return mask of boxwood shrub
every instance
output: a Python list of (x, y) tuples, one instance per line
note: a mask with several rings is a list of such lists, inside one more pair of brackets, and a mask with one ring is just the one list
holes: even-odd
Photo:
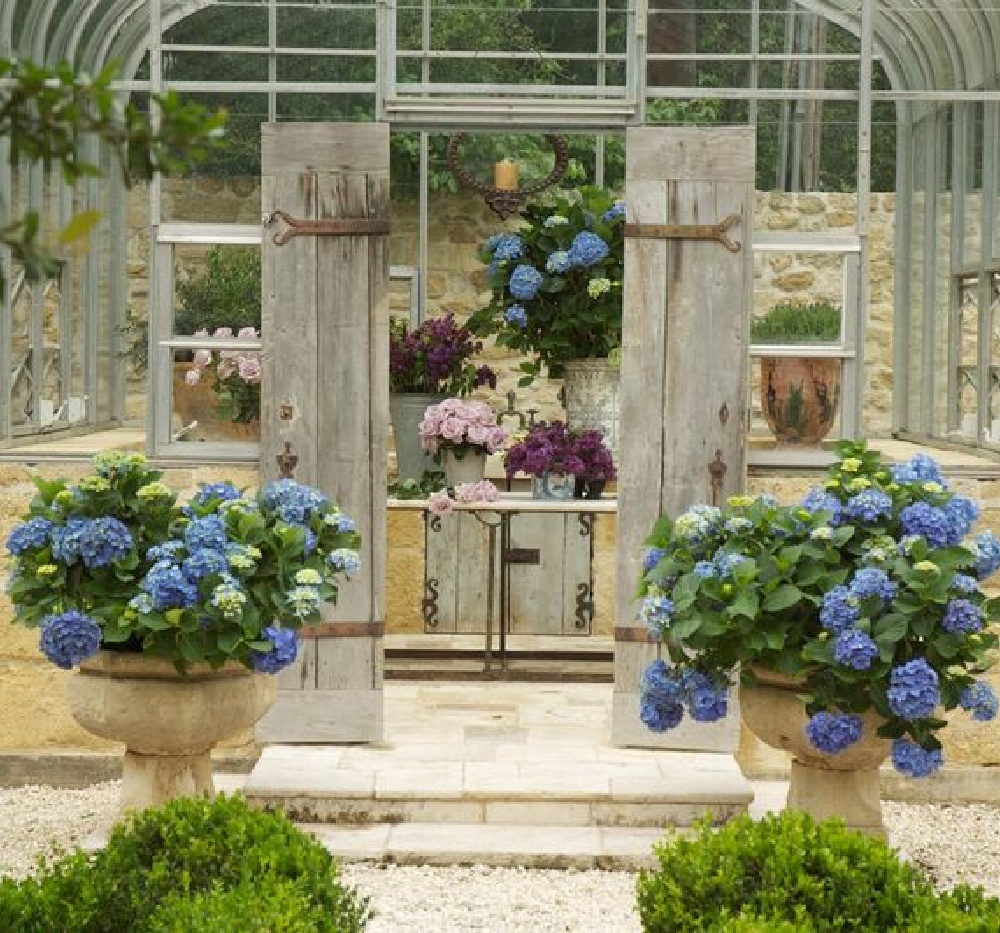
[(265, 930), (275, 933), (355, 933), (364, 929), (369, 916), (368, 902), (341, 880), (335, 861), (319, 843), (295, 827), (282, 813), (254, 810), (240, 796), (214, 798), (181, 798), (159, 809), (139, 813), (114, 829), (105, 848), (91, 856), (79, 851), (41, 864), (37, 874), (18, 883), (8, 879), (0, 883), (0, 929), (6, 933), (50, 933), (67, 930), (82, 933), (171, 933), (182, 930), (210, 930), (219, 933)]
[(964, 885), (940, 896), (918, 869), (901, 861), (884, 842), (849, 830), (836, 820), (817, 824), (807, 814), (790, 811), (755, 821), (744, 815), (717, 831), (705, 821), (694, 838), (678, 837), (656, 848), (660, 869), (641, 873), (638, 882), (638, 906), (644, 932), (709, 931), (732, 933), (817, 933), (831, 931), (938, 933), (976, 933), (1000, 930), (1000, 902)]

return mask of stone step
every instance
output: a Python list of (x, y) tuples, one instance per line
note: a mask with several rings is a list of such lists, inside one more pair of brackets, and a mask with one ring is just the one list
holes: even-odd
[(574, 755), (574, 745), (519, 756), (520, 760), (471, 760), (468, 746), (450, 750), (448, 746), (412, 743), (393, 747), (355, 746), (271, 746), (265, 749), (245, 787), (245, 794), (255, 805), (284, 808), (296, 820), (354, 825), (414, 823), (586, 827), (642, 827), (687, 826), (709, 812), (719, 822), (746, 811), (754, 793), (731, 755), (601, 747), (588, 761)]

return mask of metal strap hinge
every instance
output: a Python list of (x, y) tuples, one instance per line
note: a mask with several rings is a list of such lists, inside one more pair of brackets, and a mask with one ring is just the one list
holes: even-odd
[(285, 211), (277, 210), (265, 217), (265, 224), (269, 225), (277, 219), (282, 220), (286, 226), (285, 230), (274, 234), (273, 241), (278, 246), (284, 245), (294, 238), (301, 236), (370, 236), (389, 235), (390, 225), (388, 220), (361, 218), (330, 218), (319, 220), (304, 220), (291, 217)]
[(626, 237), (650, 239), (698, 239), (716, 241), (720, 243), (730, 252), (739, 253), (742, 245), (728, 237), (727, 231), (741, 222), (739, 214), (731, 214), (717, 224), (644, 224), (630, 223), (625, 225), (624, 233)]

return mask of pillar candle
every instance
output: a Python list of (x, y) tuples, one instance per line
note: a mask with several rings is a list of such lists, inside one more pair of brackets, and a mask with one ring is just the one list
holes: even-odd
[(516, 190), (518, 186), (518, 174), (516, 164), (510, 160), (504, 159), (494, 164), (494, 187), (501, 190)]

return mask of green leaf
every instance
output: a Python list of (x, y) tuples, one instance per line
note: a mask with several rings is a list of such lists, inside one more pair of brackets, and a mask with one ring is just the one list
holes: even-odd
[(906, 616), (890, 613), (877, 621), (873, 630), (873, 637), (878, 645), (894, 645), (904, 638), (909, 628), (909, 623)]
[(100, 221), (102, 215), (100, 211), (94, 210), (85, 210), (73, 217), (59, 233), (58, 242), (63, 245), (77, 244), (88, 237)]
[(759, 598), (756, 592), (749, 590), (744, 590), (739, 593), (728, 609), (729, 615), (733, 617), (740, 616), (744, 616), (750, 619), (756, 618), (759, 611)]
[(782, 584), (765, 598), (763, 612), (778, 612), (793, 606), (802, 599), (803, 595), (799, 588), (791, 584)]

